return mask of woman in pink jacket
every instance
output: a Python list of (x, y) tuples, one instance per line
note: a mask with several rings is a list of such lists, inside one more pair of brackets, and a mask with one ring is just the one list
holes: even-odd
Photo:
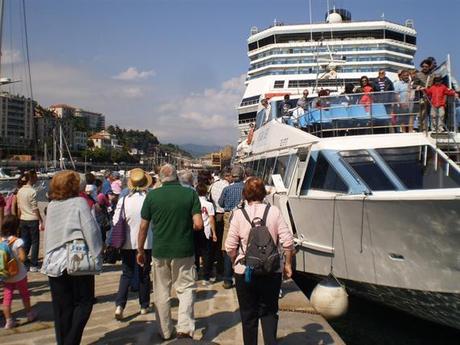
[[(242, 209), (235, 210), (231, 219), (229, 231), (225, 244), (226, 251), (234, 264), (236, 287), (242, 322), (244, 345), (257, 345), (258, 325), (260, 318), (265, 345), (276, 344), (276, 338), (278, 319), (278, 300), (283, 270), (287, 279), (292, 276), (291, 262), (293, 250), (293, 236), (283, 218), (279, 209), (275, 206), (271, 206), (268, 211), (265, 224), (274, 242), (278, 246), (278, 250), (284, 249), (284, 258), (280, 254), (280, 268), (273, 273), (263, 274), (251, 274), (248, 280), (248, 270), (243, 263), (248, 243), (248, 239), (252, 226), (243, 213)], [(243, 191), (243, 197), (245, 201), (244, 209), (251, 220), (255, 218), (263, 219), (267, 204), (263, 203), (266, 193), (265, 187), (262, 179), (253, 177), (246, 181)]]

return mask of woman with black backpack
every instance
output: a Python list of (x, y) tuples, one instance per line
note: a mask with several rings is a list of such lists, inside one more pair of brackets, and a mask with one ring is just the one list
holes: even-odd
[[(287, 279), (292, 276), (291, 264), (293, 249), (293, 236), (277, 207), (262, 203), (267, 193), (262, 179), (253, 177), (246, 181), (243, 191), (244, 205), (233, 212), (228, 235), (225, 244), (226, 251), (234, 264), (236, 287), (242, 323), (244, 345), (257, 345), (258, 325), (260, 318), (263, 337), (266, 345), (276, 344), (276, 338), (278, 319), (278, 300), (283, 271)], [(281, 246), (284, 250), (284, 259), (280, 252)]]

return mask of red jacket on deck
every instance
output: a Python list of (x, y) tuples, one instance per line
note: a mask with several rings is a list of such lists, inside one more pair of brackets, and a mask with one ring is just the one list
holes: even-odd
[(426, 89), (426, 94), (431, 98), (431, 102), (434, 107), (437, 108), (441, 107), (445, 107), (446, 103), (446, 96), (455, 96), (455, 91), (448, 88), (446, 85), (442, 84), (433, 84), (432, 86)]

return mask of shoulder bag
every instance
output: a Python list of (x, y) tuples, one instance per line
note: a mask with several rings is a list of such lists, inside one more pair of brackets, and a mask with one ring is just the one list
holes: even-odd
[(85, 240), (83, 239), (76, 239), (66, 244), (67, 258), (67, 273), (70, 275), (93, 275), (101, 273), (103, 261), (100, 255), (93, 257), (89, 250)]
[(123, 246), (126, 240), (127, 224), (126, 219), (125, 208), (124, 204), (125, 206), (126, 195), (123, 199), (122, 205), (119, 218), (116, 224), (113, 225), (111, 236), (111, 246), (117, 249), (121, 249)]

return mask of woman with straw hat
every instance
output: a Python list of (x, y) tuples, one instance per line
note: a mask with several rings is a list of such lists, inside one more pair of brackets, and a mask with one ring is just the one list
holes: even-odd
[(151, 232), (149, 232), (144, 248), (146, 252), (146, 260), (148, 260), (143, 267), (139, 266), (136, 262), (136, 252), (139, 227), (141, 222), (141, 209), (149, 188), (152, 183), (152, 177), (141, 168), (135, 168), (129, 172), (129, 178), (127, 183), (129, 190), (129, 194), (119, 199), (115, 211), (113, 219), (113, 224), (117, 223), (120, 217), (125, 217), (127, 226), (126, 240), (121, 250), (122, 266), (122, 274), (120, 278), (119, 288), (116, 299), (116, 305), (115, 318), (119, 320), (123, 318), (123, 311), (126, 305), (130, 283), (134, 275), (137, 274), (139, 283), (139, 292), (140, 314), (147, 314), (150, 302), (150, 266), (152, 242), (151, 237)]

